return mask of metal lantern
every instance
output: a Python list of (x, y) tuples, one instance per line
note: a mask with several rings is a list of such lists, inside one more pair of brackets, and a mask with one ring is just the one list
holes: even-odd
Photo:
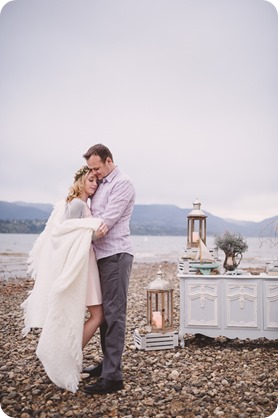
[(197, 198), (193, 204), (193, 210), (189, 213), (188, 217), (187, 234), (187, 249), (198, 247), (200, 238), (206, 246), (206, 219), (207, 217), (201, 209), (201, 204)]
[(147, 324), (151, 328), (153, 332), (159, 332), (164, 333), (173, 330), (173, 292), (174, 290), (168, 281), (162, 278), (162, 272), (160, 269), (157, 273), (157, 278), (148, 285), (147, 290)]

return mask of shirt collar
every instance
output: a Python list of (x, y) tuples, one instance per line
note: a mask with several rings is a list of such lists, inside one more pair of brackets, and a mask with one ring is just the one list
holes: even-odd
[(106, 182), (110, 183), (117, 174), (118, 174), (119, 170), (117, 166), (112, 170), (112, 172), (107, 175), (107, 176), (103, 178), (102, 183), (106, 183)]

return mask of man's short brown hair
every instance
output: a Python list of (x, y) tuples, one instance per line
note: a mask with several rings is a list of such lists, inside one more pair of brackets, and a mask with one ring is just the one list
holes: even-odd
[(109, 148), (102, 144), (95, 144), (87, 150), (87, 151), (83, 156), (87, 162), (92, 155), (96, 155), (99, 156), (103, 163), (104, 162), (105, 162), (108, 157), (111, 158), (111, 159), (113, 163), (113, 157), (111, 152), (109, 149)]

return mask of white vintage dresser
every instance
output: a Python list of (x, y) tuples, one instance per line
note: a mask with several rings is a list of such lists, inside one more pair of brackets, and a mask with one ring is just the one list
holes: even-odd
[(268, 339), (278, 339), (278, 277), (265, 274), (255, 275), (242, 275), (238, 276), (226, 275), (208, 275), (184, 274), (180, 271), (178, 275), (180, 279), (180, 324), (179, 337), (182, 346), (185, 334), (194, 334), (199, 333), (210, 337), (223, 336), (230, 338), (247, 339), (245, 338), (255, 339), (261, 337), (265, 337)]

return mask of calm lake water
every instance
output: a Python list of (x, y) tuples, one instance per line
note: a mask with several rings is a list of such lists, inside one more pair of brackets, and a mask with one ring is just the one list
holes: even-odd
[[(26, 260), (29, 252), (38, 235), (32, 234), (0, 234), (0, 279), (6, 279), (13, 277), (27, 277), (26, 266)], [(180, 236), (132, 236), (135, 254), (135, 262), (145, 262), (149, 263), (169, 261), (170, 262), (178, 262), (178, 259), (184, 254), (184, 250), (186, 243), (186, 237)], [(265, 267), (267, 263), (271, 263), (278, 258), (278, 242), (265, 237), (262, 243), (259, 238), (247, 238), (248, 250), (243, 256), (240, 267)], [(207, 245), (209, 248), (213, 247), (214, 237), (207, 237)], [(224, 253), (219, 249), (219, 260), (224, 261)]]

